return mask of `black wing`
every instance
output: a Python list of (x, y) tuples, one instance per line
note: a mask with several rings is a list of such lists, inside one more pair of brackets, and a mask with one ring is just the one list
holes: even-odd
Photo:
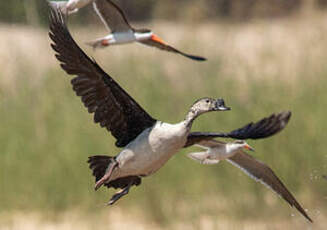
[(227, 133), (207, 132), (193, 132), (188, 135), (187, 142), (184, 147), (187, 147), (197, 143), (198, 142), (219, 137), (225, 138), (242, 139), (256, 139), (265, 138), (273, 135), (284, 129), (288, 122), (291, 116), (291, 111), (283, 112), (276, 114), (272, 114), (271, 116), (264, 118), (259, 121), (255, 123), (251, 122), (243, 127), (232, 131)]
[(231, 163), (235, 166), (239, 168), (243, 171), (249, 176), (255, 180), (260, 182), (275, 192), (279, 195), (293, 207), (294, 207), (307, 219), (311, 222), (313, 222), (312, 220), (290, 192), (282, 182), (268, 166), (243, 151), (239, 151), (236, 155), (227, 159), (227, 161)]
[(122, 10), (115, 4), (112, 1), (108, 0), (94, 0), (93, 5), (94, 9), (108, 30), (111, 30), (112, 33), (117, 32), (124, 32), (129, 30), (133, 30), (133, 29), (128, 22)]
[(81, 97), (83, 103), (88, 109), (89, 113), (94, 113), (94, 122), (100, 123), (101, 127), (106, 127), (117, 140), (116, 146), (121, 147), (126, 145), (140, 134), (145, 129), (154, 125), (156, 121), (149, 115), (107, 74), (79, 48), (71, 36), (68, 30), (60, 10), (56, 9), (50, 8), (50, 31), (49, 35), (53, 42), (52, 47), (56, 52), (56, 58), (61, 62), (61, 66), (69, 75), (78, 75), (71, 82), (77, 95)]

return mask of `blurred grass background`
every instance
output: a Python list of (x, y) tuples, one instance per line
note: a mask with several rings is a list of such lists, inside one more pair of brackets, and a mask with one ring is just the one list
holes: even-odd
[[(298, 12), (282, 17), (261, 18), (259, 13), (253, 15), (248, 20), (236, 22), (233, 16), (221, 21), (217, 12), (217, 18), (198, 24), (196, 30), (190, 21), (149, 20), (134, 26), (152, 28), (167, 41), (182, 50), (207, 57), (208, 61), (204, 63), (195, 63), (180, 56), (137, 45), (116, 46), (95, 52), (83, 43), (107, 33), (98, 20), (86, 27), (78, 26), (79, 15), (70, 17), (69, 27), (76, 41), (92, 57), (155, 118), (174, 123), (183, 119), (190, 105), (197, 99), (204, 96), (223, 97), (233, 111), (221, 113), (211, 113), (200, 117), (193, 126), (193, 131), (228, 131), (276, 112), (291, 110), (293, 114), (290, 123), (283, 132), (269, 139), (249, 142), (256, 150), (254, 156), (268, 164), (281, 179), (316, 222), (312, 227), (293, 209), (269, 190), (247, 177), (238, 169), (224, 162), (214, 166), (202, 166), (186, 158), (184, 154), (197, 148), (189, 148), (176, 155), (156, 174), (143, 180), (142, 186), (131, 189), (131, 193), (113, 207), (108, 208), (103, 205), (114, 192), (103, 189), (95, 193), (93, 189), (93, 178), (86, 162), (88, 156), (96, 154), (116, 155), (119, 151), (114, 145), (114, 139), (107, 131), (98, 127), (71, 89), (70, 78), (60, 68), (49, 45), (48, 30), (23, 20), (21, 25), (13, 22), (0, 24), (0, 119), (0, 229), (27, 229), (30, 223), (32, 229), (43, 229), (54, 224), (59, 229), (91, 229), (118, 229), (134, 227), (141, 229), (200, 229), (278, 229), (287, 227), (293, 229), (324, 229), (326, 222), (327, 200), (327, 181), (320, 176), (327, 174), (327, 153), (325, 149), (327, 100), (327, 65), (327, 17), (323, 11), (315, 10), (310, 13), (300, 3)], [(38, 14), (46, 15), (47, 9), (42, 7)], [(81, 12), (91, 11), (90, 6)], [(133, 1), (121, 1), (127, 5)]]

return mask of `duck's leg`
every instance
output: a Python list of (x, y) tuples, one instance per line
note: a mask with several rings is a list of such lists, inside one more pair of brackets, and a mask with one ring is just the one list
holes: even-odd
[(130, 182), (125, 188), (114, 194), (110, 200), (107, 204), (110, 205), (112, 205), (122, 197), (128, 194), (129, 192), (130, 187), (133, 185), (133, 182)]
[(108, 182), (110, 178), (114, 169), (118, 166), (118, 162), (114, 160), (109, 166), (109, 168), (107, 172), (101, 179), (96, 182), (95, 186), (95, 190), (96, 190), (102, 186), (107, 180)]

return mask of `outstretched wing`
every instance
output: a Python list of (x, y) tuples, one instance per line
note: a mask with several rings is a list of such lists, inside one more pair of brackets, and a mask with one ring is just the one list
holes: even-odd
[[(178, 50), (164, 42), (164, 41), (157, 36), (156, 35), (152, 35), (152, 36), (150, 39), (139, 41), (141, 43), (145, 45), (146, 45), (159, 48), (159, 49), (163, 50), (180, 54), (184, 56), (193, 60), (200, 61), (205, 61), (206, 59), (206, 58), (198, 56), (187, 54), (183, 52)], [(135, 30), (136, 32), (138, 31), (136, 30)]]
[(211, 132), (193, 132), (189, 134), (187, 142), (184, 147), (187, 147), (197, 143), (203, 140), (207, 140), (219, 137), (225, 138), (242, 139), (256, 139), (265, 138), (273, 135), (283, 130), (289, 121), (291, 116), (291, 111), (283, 112), (276, 114), (272, 114), (271, 116), (264, 118), (259, 121), (255, 123), (252, 122), (240, 128), (227, 133)]
[(112, 1), (108, 0), (94, 0), (93, 5), (94, 9), (98, 15), (109, 31), (111, 30), (112, 33), (117, 32), (125, 32), (129, 30), (133, 30), (133, 29), (129, 24), (122, 10), (115, 4)]
[(227, 159), (228, 162), (239, 168), (249, 176), (255, 180), (260, 182), (275, 192), (279, 195), (293, 207), (294, 207), (307, 219), (311, 222), (313, 222), (311, 218), (307, 214), (291, 193), (288, 190), (285, 186), (281, 181), (269, 167), (263, 163), (253, 157), (242, 151), (240, 151), (235, 155)]
[(156, 121), (149, 115), (107, 74), (98, 66), (96, 62), (91, 60), (80, 48), (75, 42), (71, 36), (67, 28), (62, 14), (59, 9), (50, 8), (50, 31), (49, 35), (53, 42), (52, 47), (56, 53), (56, 58), (61, 62), (61, 66), (69, 75), (76, 75), (71, 82), (76, 95), (81, 97), (82, 101), (87, 108), (89, 113), (94, 113), (94, 122), (100, 123), (101, 127), (106, 127), (117, 140), (116, 146), (121, 147), (125, 146), (136, 137), (145, 129), (154, 125)]

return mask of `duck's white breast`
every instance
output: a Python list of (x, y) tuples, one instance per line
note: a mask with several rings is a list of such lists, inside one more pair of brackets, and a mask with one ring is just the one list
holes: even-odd
[(116, 158), (119, 163), (119, 168), (114, 174), (112, 179), (119, 177), (130, 175), (148, 175), (154, 173), (159, 169), (178, 151), (185, 145), (188, 131), (183, 123), (175, 124), (174, 125), (158, 121), (152, 128), (149, 128), (142, 133), (121, 152)]

